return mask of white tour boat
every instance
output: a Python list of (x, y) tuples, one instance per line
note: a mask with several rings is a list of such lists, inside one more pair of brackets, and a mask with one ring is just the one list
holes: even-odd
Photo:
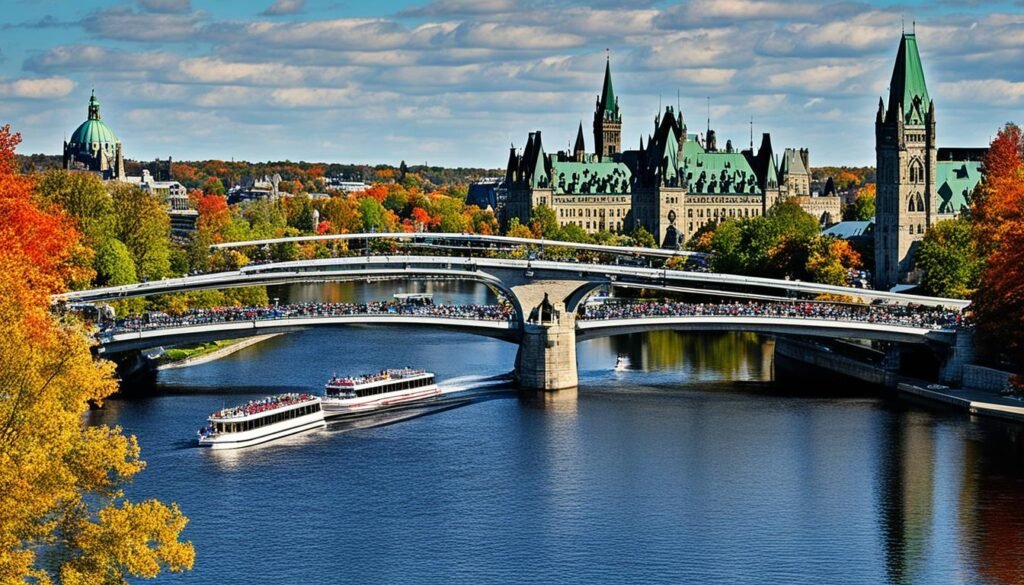
[(212, 414), (208, 420), (208, 426), (199, 430), (198, 446), (216, 449), (233, 449), (251, 446), (305, 431), (326, 426), (321, 397), (311, 394), (292, 393), (272, 396), (232, 408), (226, 408)]
[(375, 374), (353, 377), (333, 377), (325, 386), (325, 396), (323, 400), (323, 409), (326, 417), (357, 413), (363, 413), (434, 397), (442, 393), (436, 383), (433, 373), (406, 368), (385, 370)]

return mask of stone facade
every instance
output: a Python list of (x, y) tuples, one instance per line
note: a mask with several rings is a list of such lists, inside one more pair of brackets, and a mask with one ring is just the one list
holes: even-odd
[[(524, 149), (511, 148), (506, 169), (507, 203), (499, 214), (504, 228), (513, 217), (526, 224), (534, 207), (541, 205), (551, 206), (561, 226), (574, 224), (590, 234), (602, 231), (629, 233), (639, 226), (647, 229), (663, 247), (678, 247), (708, 223), (763, 215), (776, 201), (792, 194), (784, 179), (802, 195), (809, 195), (808, 150), (786, 150), (795, 157), (788, 165), (780, 166), (768, 133), (763, 135), (760, 147), (739, 151), (728, 140), (722, 149), (710, 127), (705, 135), (689, 134), (682, 113), (670, 106), (655, 116), (652, 133), (641, 139), (637, 150), (621, 150), (621, 116), (611, 80), (610, 64), (606, 64), (603, 92), (596, 100), (593, 125), (595, 152), (587, 153), (581, 124), (572, 150), (546, 154), (540, 132), (530, 132)], [(808, 201), (808, 211), (820, 218), (827, 211), (838, 220), (837, 196), (825, 201)]]
[[(940, 220), (953, 218), (968, 207), (970, 194), (980, 178), (980, 158), (985, 149), (939, 149), (936, 143), (936, 111), (934, 102), (929, 96), (914, 33), (904, 33), (901, 40), (891, 80), (887, 105), (880, 97), (875, 125), (876, 135), (876, 195), (875, 262), (876, 288), (888, 289), (900, 283), (914, 280), (913, 255), (917, 245), (928, 229)], [(940, 150), (948, 150), (947, 160), (940, 161)]]

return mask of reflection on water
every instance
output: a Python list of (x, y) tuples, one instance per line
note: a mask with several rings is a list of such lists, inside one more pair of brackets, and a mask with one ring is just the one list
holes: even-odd
[[(496, 340), (418, 328), (321, 328), (285, 335), (202, 366), (161, 372), (156, 387), (140, 388), (144, 397), (109, 401), (105, 410), (89, 414), (90, 423), (120, 424), (139, 437), (148, 468), (129, 489), (129, 496), (178, 502), (191, 520), (184, 535), (197, 546), (196, 570), (167, 582), (230, 582), (591, 583), (595, 582), (802, 583), (1024, 583), (1024, 433), (1019, 426), (900, 404), (869, 388), (839, 394), (826, 378), (795, 391), (776, 379), (770, 341), (745, 334), (691, 335), (663, 332), (588, 341), (579, 345), (580, 388), (552, 393), (516, 393), (503, 377), (513, 365), (516, 347)], [(447, 393), (434, 402), (361, 418), (330, 422), (325, 429), (254, 449), (219, 453), (194, 448), (194, 432), (211, 411), (273, 392), (318, 389), (331, 374), (363, 372), (398, 365), (413, 365), (434, 371)], [(394, 283), (293, 286), (285, 302), (319, 299), (339, 301), (387, 299), (396, 289)], [(485, 286), (427, 283), (437, 302), (494, 302)], [(620, 353), (629, 356), (630, 369), (612, 371)]]

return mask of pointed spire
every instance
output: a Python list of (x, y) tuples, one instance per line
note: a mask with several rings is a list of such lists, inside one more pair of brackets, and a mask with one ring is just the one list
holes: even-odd
[(599, 103), (600, 109), (609, 114), (615, 115), (617, 112), (617, 103), (614, 92), (610, 69), (610, 55), (606, 60), (606, 67), (604, 76), (604, 80), (601, 98)]
[[(916, 35), (912, 33), (904, 33), (901, 38), (890, 84), (890, 90), (888, 104), (888, 116), (892, 117), (898, 111), (908, 122), (917, 102), (922, 110), (930, 102), (921, 61), (916, 40)], [(908, 108), (905, 112), (902, 107)]]
[(578, 153), (585, 152), (585, 146), (583, 130), (582, 126), (582, 122), (580, 122), (574, 148), (574, 153)]

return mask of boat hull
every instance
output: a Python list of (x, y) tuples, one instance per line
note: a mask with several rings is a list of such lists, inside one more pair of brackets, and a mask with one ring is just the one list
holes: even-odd
[(324, 416), (329, 418), (351, 414), (372, 412), (432, 398), (442, 394), (441, 390), (435, 383), (421, 388), (399, 391), (366, 397), (340, 399), (326, 398), (322, 399), (322, 405)]
[(238, 449), (257, 445), (292, 435), (322, 428), (326, 425), (323, 411), (314, 413), (286, 421), (280, 422), (256, 429), (242, 432), (222, 433), (215, 436), (200, 438), (197, 444), (201, 447), (216, 450)]

